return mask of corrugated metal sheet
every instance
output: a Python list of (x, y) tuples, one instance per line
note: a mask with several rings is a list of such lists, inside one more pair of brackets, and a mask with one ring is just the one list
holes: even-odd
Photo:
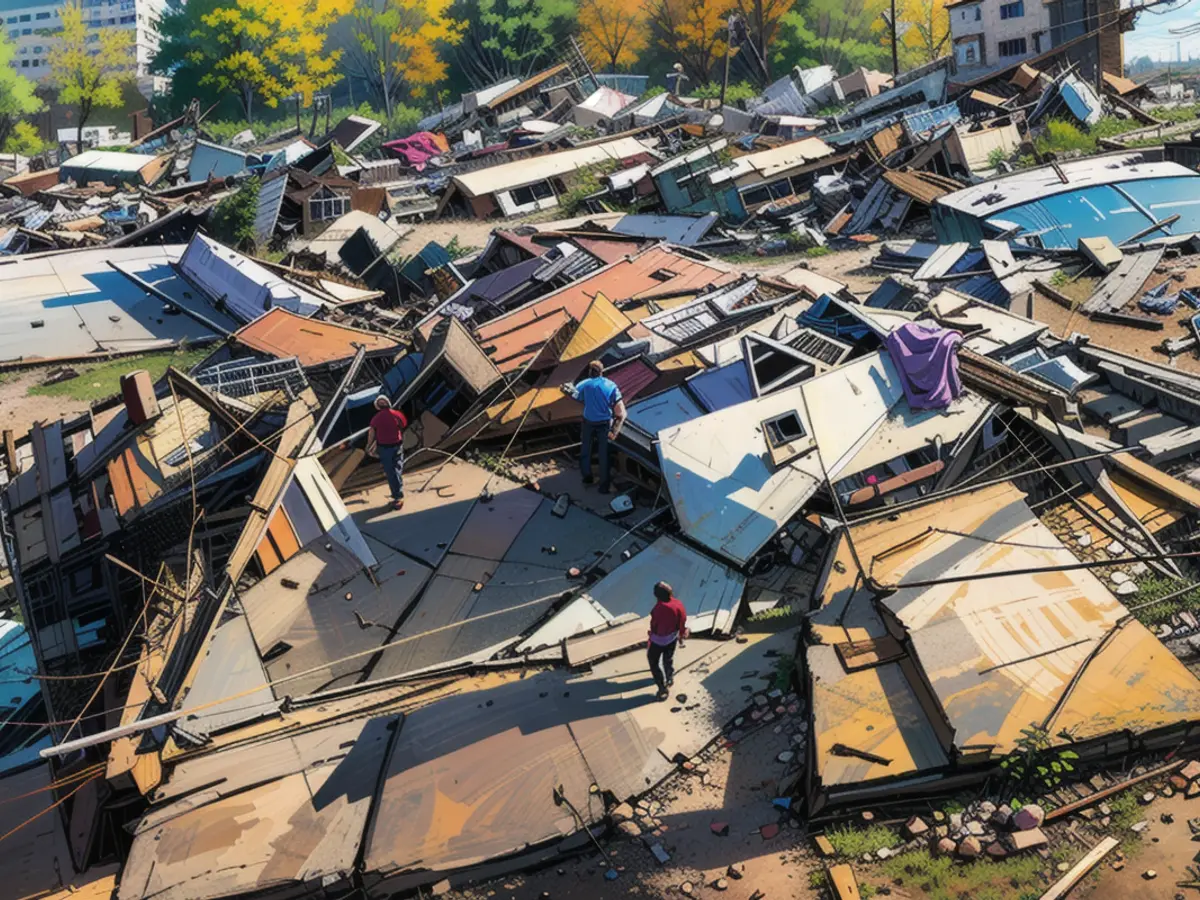
[(706, 370), (690, 377), (686, 382), (688, 390), (702, 405), (707, 413), (722, 409), (753, 399), (754, 395), (744, 361), (739, 359), (726, 365)]
[(234, 338), (240, 343), (256, 351), (281, 359), (296, 357), (304, 367), (321, 365), (352, 358), (357, 351), (357, 345), (365, 346), (368, 353), (398, 348), (396, 341), (380, 334), (300, 316), (281, 308), (273, 308), (235, 333)]
[(612, 366), (606, 370), (605, 375), (617, 385), (628, 410), (629, 405), (657, 380), (659, 373), (650, 363), (640, 357)]
[(286, 173), (282, 172), (274, 177), (263, 180), (259, 189), (254, 226), (255, 240), (261, 245), (266, 245), (273, 235), (288, 181)]
[(605, 143), (535, 156), (489, 167), (455, 176), (452, 182), (469, 197), (483, 196), (569, 174), (580, 168), (609, 160), (622, 160), (652, 154), (651, 148), (634, 138), (626, 137)]

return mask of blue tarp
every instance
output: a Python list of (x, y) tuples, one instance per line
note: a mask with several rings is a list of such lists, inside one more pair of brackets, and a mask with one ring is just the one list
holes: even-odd
[(811, 307), (799, 316), (800, 324), (831, 336), (839, 338), (848, 338), (854, 342), (869, 335), (870, 330), (866, 324), (846, 311), (830, 295), (822, 295)]

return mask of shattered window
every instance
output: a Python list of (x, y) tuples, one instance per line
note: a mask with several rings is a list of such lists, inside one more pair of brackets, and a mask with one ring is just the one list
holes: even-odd
[(338, 218), (350, 211), (350, 200), (346, 197), (331, 196), (314, 198), (309, 201), (309, 207), (310, 219), (314, 221), (321, 221)]

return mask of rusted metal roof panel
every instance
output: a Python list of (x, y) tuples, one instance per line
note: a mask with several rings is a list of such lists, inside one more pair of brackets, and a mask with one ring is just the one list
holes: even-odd
[(359, 345), (365, 346), (368, 353), (386, 351), (398, 347), (394, 339), (368, 331), (316, 320), (295, 314), (281, 307), (274, 307), (235, 333), (234, 338), (243, 345), (258, 352), (281, 359), (296, 357), (304, 367), (319, 366), (353, 358)]
[(930, 206), (939, 198), (962, 188), (961, 182), (949, 177), (927, 172), (888, 171), (883, 174), (884, 181), (916, 200)]

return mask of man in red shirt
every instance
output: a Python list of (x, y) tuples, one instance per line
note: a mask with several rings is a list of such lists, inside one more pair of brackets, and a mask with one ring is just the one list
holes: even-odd
[(398, 510), (403, 507), (403, 431), (407, 426), (407, 419), (401, 411), (392, 408), (389, 398), (381, 394), (374, 401), (376, 412), (369, 424), (366, 452), (370, 455), (378, 457), (385, 472), (392, 496), (392, 508)]
[(673, 659), (676, 646), (683, 647), (687, 634), (685, 609), (681, 601), (674, 597), (671, 586), (665, 582), (659, 582), (653, 587), (656, 603), (651, 613), (648, 635), (648, 658), (650, 670), (659, 689), (657, 698), (664, 701), (668, 696), (668, 690), (673, 684), (674, 664)]

